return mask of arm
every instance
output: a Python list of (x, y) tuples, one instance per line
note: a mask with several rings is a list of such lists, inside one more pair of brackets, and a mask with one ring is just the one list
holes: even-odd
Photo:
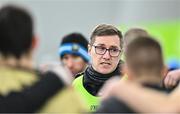
[(180, 80), (180, 69), (176, 70), (175, 70), (168, 72), (168, 73), (164, 80), (164, 84), (166, 88), (172, 88), (176, 86)]
[(27, 88), (20, 92), (12, 92), (6, 96), (0, 96), (0, 112), (21, 112), (34, 112), (40, 108), (46, 101), (56, 93), (61, 90), (62, 90), (63, 87), (65, 87), (65, 83), (57, 77), (54, 73), (48, 72), (43, 76), (41, 80), (40, 80), (30, 87)]
[(0, 96), (0, 112), (22, 112), (34, 112), (38, 110), (44, 105), (47, 100), (52, 97), (57, 93), (59, 93), (62, 89), (70, 84), (71, 80), (70, 76), (66, 72), (66, 70), (61, 66), (57, 66), (59, 67), (55, 67), (49, 71), (43, 74), (40, 74), (41, 79), (39, 80), (31, 86), (29, 87), (25, 87), (23, 91), (19, 92), (12, 92), (6, 96)]
[(96, 113), (131, 113), (135, 111), (130, 108), (123, 102), (119, 99), (115, 97), (111, 96), (113, 97), (110, 97), (107, 99), (101, 102), (101, 104), (97, 110), (96, 109)]
[(160, 92), (145, 88), (135, 83), (126, 81), (125, 83), (125, 81), (120, 83), (116, 83), (112, 84), (115, 85), (110, 87), (112, 88), (108, 90), (105, 94), (106, 97), (104, 97), (105, 99), (109, 96), (113, 95), (124, 102), (128, 104), (127, 105), (134, 109), (135, 111), (140, 112), (161, 112), (180, 112), (180, 104), (179, 106), (180, 98), (180, 90), (178, 90), (174, 91), (171, 95), (167, 96), (169, 95)]

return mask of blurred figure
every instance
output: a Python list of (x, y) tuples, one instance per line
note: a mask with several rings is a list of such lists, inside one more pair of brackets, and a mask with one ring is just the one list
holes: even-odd
[[(66, 87), (66, 85), (71, 83), (71, 79), (67, 72), (62, 66), (58, 66), (51, 69), (51, 71), (44, 74), (37, 72), (33, 67), (33, 52), (36, 46), (36, 39), (34, 35), (33, 26), (33, 21), (30, 14), (24, 9), (17, 6), (7, 5), (8, 6), (3, 6), (0, 10), (0, 70), (0, 111), (5, 113), (12, 112), (16, 113), (19, 112), (35, 112), (39, 110), (43, 110), (43, 112), (79, 112), (83, 111), (84, 107), (76, 95), (70, 87)], [(60, 103), (58, 109), (57, 106), (53, 110), (49, 110), (54, 106), (55, 101), (53, 101), (54, 97), (56, 98), (56, 102)], [(73, 108), (65, 108), (62, 106), (69, 106), (73, 105)], [(61, 102), (64, 95), (66, 103)], [(62, 88), (66, 88), (65, 87), (70, 89), (64, 89), (65, 92), (61, 93)], [(75, 106), (70, 102), (75, 101), (76, 105)]]
[[(177, 69), (178, 69), (179, 65), (177, 60), (175, 59), (173, 59), (169, 61), (168, 65), (168, 69), (169, 71), (165, 77), (162, 82), (165, 88), (169, 90), (170, 91), (172, 91), (177, 85), (179, 81), (180, 80), (178, 75), (179, 75), (178, 71), (171, 71)], [(124, 53), (126, 53), (126, 49), (129, 43), (130, 43), (135, 39), (139, 37), (143, 37), (150, 36), (148, 32), (144, 29), (140, 28), (132, 28), (128, 30), (124, 35)], [(127, 79), (128, 79), (128, 76), (126, 75), (122, 78)]]
[[(125, 66), (125, 70), (128, 76), (130, 81), (138, 83), (144, 87), (145, 88), (149, 88), (154, 89), (158, 91), (166, 92), (160, 85), (161, 79), (164, 73), (166, 68), (165, 68), (163, 60), (163, 56), (161, 48), (159, 43), (155, 40), (150, 37), (138, 37), (132, 41), (127, 47), (127, 50), (125, 54), (125, 59), (126, 61)], [(136, 111), (132, 109), (125, 103), (120, 99), (119, 100), (115, 97), (111, 97), (103, 102), (102, 103), (101, 107), (99, 108), (97, 112), (100, 113), (129, 113), (136, 112)], [(110, 93), (113, 92), (121, 93), (117, 86), (116, 88), (111, 88)], [(103, 91), (107, 91), (105, 87)], [(131, 94), (132, 96), (134, 95), (132, 94)], [(147, 112), (149, 112), (148, 109)]]
[(61, 44), (60, 43), (59, 54), (60, 58), (64, 65), (67, 66), (72, 73), (75, 78), (77, 74), (82, 72), (84, 71), (86, 67), (89, 62), (90, 59), (87, 51), (88, 42), (84, 36), (82, 34), (78, 33), (73, 33), (69, 34), (63, 37)]
[(124, 38), (124, 47), (126, 51), (126, 48), (128, 45), (130, 43), (135, 39), (139, 37), (144, 37), (149, 36), (148, 32), (144, 29), (140, 28), (130, 28), (126, 33), (125, 31)]
[[(129, 30), (125, 32), (124, 37), (124, 43), (123, 50), (124, 48), (124, 53), (126, 53), (127, 47), (132, 41), (140, 37), (144, 37), (149, 36), (148, 32), (144, 29), (140, 28), (130, 28)], [(128, 78), (127, 74), (123, 73), (124, 74), (125, 74), (122, 79), (123, 80), (127, 80)], [(124, 55), (122, 56), (123, 58), (124, 61)], [(123, 63), (122, 66), (123, 68)]]
[(122, 48), (123, 44), (122, 39), (122, 35), (120, 31), (118, 29), (111, 25), (105, 24), (101, 24), (96, 27), (92, 33), (90, 38), (90, 42), (88, 46), (88, 52), (91, 58), (91, 60), (92, 64), (87, 67), (83, 74), (82, 74), (77, 78), (73, 81), (73, 85), (76, 90), (77, 90), (88, 107), (89, 111), (95, 111), (97, 108), (99, 104), (99, 97), (101, 97), (99, 91), (105, 82), (112, 77), (117, 75), (121, 75), (121, 73), (119, 70), (120, 63), (120, 59), (122, 52)]
[[(111, 83), (111, 88), (107, 88), (109, 89), (105, 92), (106, 94), (104, 98), (105, 99), (109, 98), (108, 97), (113, 95), (114, 96), (120, 100), (126, 103), (130, 107), (137, 112), (142, 113), (172, 113), (179, 114), (180, 112), (180, 107), (179, 103), (180, 97), (180, 90), (178, 86), (174, 91), (173, 91), (169, 94), (167, 94), (160, 92), (147, 88), (142, 87), (142, 86), (137, 83), (133, 83), (132, 81), (126, 81), (119, 83), (120, 82), (116, 80), (116, 82)], [(115, 91), (112, 89), (117, 89), (120, 91)]]

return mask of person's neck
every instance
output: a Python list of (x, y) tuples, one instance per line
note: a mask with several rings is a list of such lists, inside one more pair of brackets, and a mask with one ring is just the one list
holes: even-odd
[(13, 56), (3, 57), (5, 56), (0, 56), (0, 66), (6, 66), (9, 67), (7, 66), (12, 67), (19, 67), (27, 69), (31, 69), (29, 70), (33, 69), (33, 65), (32, 56), (25, 54), (23, 55), (18, 59)]
[(147, 75), (145, 76), (141, 76), (134, 79), (134, 81), (139, 83), (142, 84), (160, 84), (161, 80), (160, 76), (151, 75)]

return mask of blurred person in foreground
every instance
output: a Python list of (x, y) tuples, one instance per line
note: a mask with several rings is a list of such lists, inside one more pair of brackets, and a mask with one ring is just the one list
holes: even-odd
[[(180, 78), (180, 71), (176, 70), (169, 69), (168, 73), (164, 75), (164, 78), (162, 79), (162, 83), (165, 88), (169, 91), (171, 91), (178, 85)], [(143, 37), (150, 36), (150, 35), (145, 29), (141, 28), (133, 27), (135, 28), (130, 28), (126, 33), (125, 31), (124, 38), (124, 53), (126, 53), (126, 50), (128, 49), (126, 49), (129, 43), (130, 43), (135, 39), (139, 37)], [(129, 76), (125, 75), (124, 74), (123, 79), (128, 79), (128, 77)], [(172, 63), (171, 67), (172, 66), (174, 65), (174, 67), (178, 65), (175, 65), (178, 63)]]
[[(132, 41), (136, 39), (136, 38), (149, 36), (149, 34), (145, 29), (136, 27), (134, 27), (129, 29), (125, 32), (123, 40), (124, 44), (123, 42), (123, 48), (124, 52), (122, 56), (123, 61), (125, 59), (124, 54), (126, 53), (127, 47)], [(124, 76), (123, 74), (122, 80), (127, 80), (128, 78), (127, 73), (126, 75), (123, 71)], [(122, 66), (123, 68), (123, 63)]]
[[(33, 52), (36, 46), (36, 40), (33, 29), (33, 21), (29, 12), (22, 8), (14, 5), (5, 5), (0, 8), (0, 79), (0, 112), (6, 113), (13, 112), (15, 113), (20, 112), (38, 112), (36, 111), (43, 112), (79, 112), (84, 111), (83, 106), (76, 96), (71, 87), (67, 86), (67, 84), (70, 84), (72, 80), (64, 68), (60, 65), (51, 69), (52, 70), (43, 74), (35, 70), (33, 66)], [(74, 106), (71, 108), (65, 108), (70, 105)], [(71, 103), (73, 100), (77, 105)]]
[[(103, 93), (105, 94), (103, 99), (106, 99), (110, 97), (108, 96), (113, 96), (122, 101), (126, 103), (129, 107), (137, 112), (144, 113), (150, 112), (153, 113), (175, 113), (179, 114), (180, 112), (180, 90), (179, 86), (173, 90), (170, 94), (166, 94), (161, 92), (146, 88), (142, 87), (141, 85), (137, 83), (133, 83), (132, 81), (124, 81), (120, 83), (116, 80), (117, 81), (113, 81), (113, 83), (109, 84), (108, 88), (106, 88), (106, 92)], [(117, 89), (120, 91), (113, 91)]]

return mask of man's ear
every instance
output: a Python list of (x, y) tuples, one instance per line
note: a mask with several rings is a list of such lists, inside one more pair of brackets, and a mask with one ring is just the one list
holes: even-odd
[(127, 76), (128, 72), (127, 65), (125, 62), (123, 66), (122, 65), (122, 70), (123, 74), (126, 74)]
[(125, 63), (123, 66), (123, 71), (124, 75), (128, 77), (128, 80), (132, 80), (134, 78), (129, 68), (128, 69), (128, 65)]
[(165, 65), (164, 65), (161, 72), (161, 76), (165, 77), (167, 75), (168, 71), (168, 67)]
[(31, 46), (32, 51), (33, 50), (37, 47), (38, 41), (37, 37), (35, 36), (33, 36)]

